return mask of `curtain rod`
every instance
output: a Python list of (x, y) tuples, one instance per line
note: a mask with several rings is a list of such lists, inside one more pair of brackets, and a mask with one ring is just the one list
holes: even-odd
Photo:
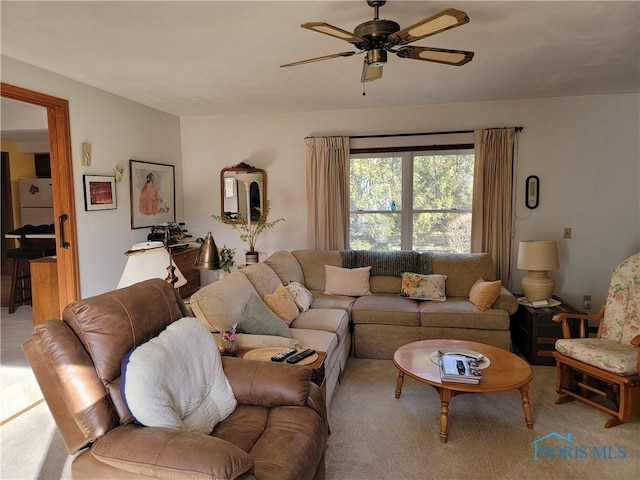
[[(460, 130), (456, 131), (451, 131), (429, 132), (406, 133), (392, 134), (381, 134), (361, 135), (357, 135), (349, 136), (350, 139), (361, 138), (375, 138), (398, 137), (421, 136), (439, 135), (458, 134), (474, 133), (475, 130)], [(514, 127), (516, 132), (522, 131), (525, 127), (519, 126)], [(488, 129), (488, 130), (504, 128), (506, 127), (497, 127)]]

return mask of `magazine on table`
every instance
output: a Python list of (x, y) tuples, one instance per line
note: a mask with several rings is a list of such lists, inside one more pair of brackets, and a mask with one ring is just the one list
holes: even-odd
[(443, 381), (475, 384), (479, 383), (482, 377), (481, 371), (478, 367), (478, 363), (475, 359), (468, 356), (451, 353), (446, 353), (440, 356), (440, 374)]

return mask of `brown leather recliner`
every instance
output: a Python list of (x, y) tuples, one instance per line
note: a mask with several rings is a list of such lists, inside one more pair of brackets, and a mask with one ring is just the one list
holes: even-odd
[(158, 278), (73, 303), (65, 308), (62, 321), (54, 320), (36, 325), (31, 339), (24, 344), (24, 349), (70, 454), (81, 452), (72, 463), (73, 478), (108, 479), (124, 478), (221, 479), (323, 479), (328, 426), (323, 392), (312, 380), (310, 368), (223, 357), (223, 367), (238, 402), (237, 409), (208, 435), (166, 428), (146, 427), (136, 424), (121, 397), (119, 385), (122, 359), (129, 351), (156, 336), (171, 323), (188, 315), (183, 303), (172, 287)]

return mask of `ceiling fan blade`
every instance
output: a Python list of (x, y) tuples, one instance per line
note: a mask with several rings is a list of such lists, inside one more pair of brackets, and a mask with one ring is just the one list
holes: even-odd
[(401, 48), (396, 52), (399, 57), (433, 62), (457, 66), (463, 65), (473, 60), (474, 52), (457, 50), (451, 50), (426, 47), (406, 46)]
[(306, 28), (310, 30), (332, 36), (351, 43), (357, 43), (366, 41), (362, 37), (324, 22), (308, 22), (301, 25), (302, 28)]
[(373, 81), (378, 79), (382, 77), (383, 73), (383, 65), (375, 66), (369, 65), (365, 57), (361, 78), (361, 83)]
[(352, 51), (346, 52), (341, 52), (308, 59), (294, 62), (286, 64), (280, 65), (280, 67), (287, 67), (300, 65), (329, 59), (341, 57), (348, 57), (353, 55), (358, 52)]
[(456, 9), (450, 8), (403, 29), (390, 35), (388, 40), (395, 45), (404, 45), (415, 41), (447, 30), (468, 23), (470, 20), (466, 13)]

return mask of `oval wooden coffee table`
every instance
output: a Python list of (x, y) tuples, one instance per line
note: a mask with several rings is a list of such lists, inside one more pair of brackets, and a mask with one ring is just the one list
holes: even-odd
[[(445, 443), (448, 437), (448, 421), (449, 403), (454, 396), (464, 393), (480, 393), (499, 392), (518, 389), (521, 394), (526, 425), (529, 430), (533, 428), (532, 412), (528, 394), (529, 384), (533, 378), (533, 372), (529, 364), (519, 357), (505, 350), (480, 343), (466, 341), (440, 339), (414, 342), (401, 347), (394, 353), (393, 362), (399, 371), (396, 384), (395, 397), (399, 399), (405, 375), (427, 384), (435, 388), (439, 395), (441, 403), (440, 424), (440, 442)], [(439, 367), (431, 358), (432, 353), (442, 349), (465, 349), (479, 352), (489, 359), (490, 365), (482, 371), (482, 380), (477, 384), (471, 384), (441, 381)]]

